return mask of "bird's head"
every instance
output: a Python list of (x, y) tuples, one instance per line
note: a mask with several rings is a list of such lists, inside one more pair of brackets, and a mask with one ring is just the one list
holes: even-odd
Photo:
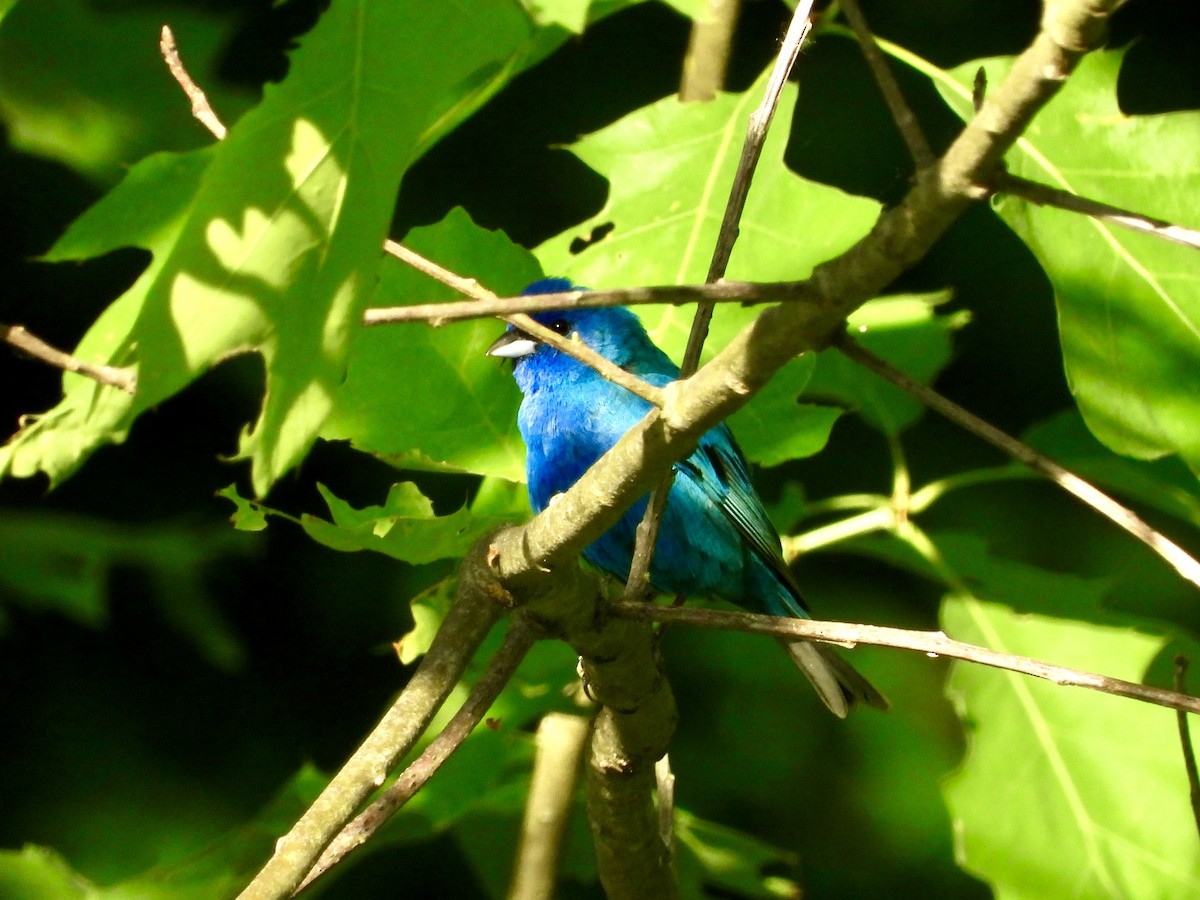
[[(580, 308), (533, 313), (530, 317), (568, 339), (578, 340), (619, 366), (636, 368), (639, 362), (652, 355), (656, 361), (661, 354), (650, 341), (637, 317), (627, 309), (616, 307)], [(510, 324), (508, 328), (487, 350), (487, 355), (514, 360), (514, 375), (524, 389), (530, 368), (567, 377), (591, 371), (587, 367)], [(561, 278), (550, 278), (532, 283), (522, 294), (554, 293), (582, 289)]]

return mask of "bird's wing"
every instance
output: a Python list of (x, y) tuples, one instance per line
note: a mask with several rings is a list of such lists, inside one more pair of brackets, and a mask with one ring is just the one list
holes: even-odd
[(782, 558), (778, 535), (752, 486), (747, 464), (727, 427), (722, 425), (706, 434), (693, 454), (678, 464), (678, 470), (702, 491), (726, 517), (760, 560), (775, 574), (798, 609), (779, 610), (778, 614), (804, 615), (805, 605), (793, 575)]

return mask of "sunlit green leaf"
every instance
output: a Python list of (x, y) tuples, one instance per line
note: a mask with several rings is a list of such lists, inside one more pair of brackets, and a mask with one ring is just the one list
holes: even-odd
[[(499, 0), (471, 7), (359, 1), (331, 6), (294, 54), (288, 79), (265, 94), (263, 103), (236, 123), (205, 169), (176, 239), (153, 250), (166, 252), (150, 282), (134, 286), (142, 302), (131, 332), (93, 334), (86, 339), (120, 357), (113, 362), (137, 365), (138, 393), (133, 400), (111, 388), (95, 388), (99, 401), (66, 402), (17, 434), (0, 459), (0, 467), (24, 476), (40, 469), (59, 479), (102, 441), (120, 439), (134, 416), (176, 392), (233, 352), (257, 351), (266, 360), (267, 390), (260, 417), (241, 437), (239, 456), (251, 459), (255, 489), (259, 494), (302, 457), (331, 410), (346, 367), (349, 340), (374, 285), (400, 175), (422, 150), (496, 90), (522, 64), (530, 35), (530, 22), (519, 9)], [(145, 243), (142, 230), (113, 239)]]
[[(963, 765), (945, 786), (963, 866), (991, 884), (998, 898), (1177, 898), (1200, 893), (1200, 860), (1173, 714), (1161, 708), (964, 663), (955, 663), (948, 689), (970, 731), (969, 747)], [(1006, 607), (959, 596), (944, 602), (942, 624), (954, 638), (1137, 682), (1164, 640), (1124, 629), (1015, 613)]]
[[(1089, 428), (1108, 446), (1121, 453), (1145, 459), (1178, 453), (1195, 469), (1200, 468), (1200, 402), (1193, 384), (1200, 367), (1200, 289), (1194, 249), (1069, 212), (1003, 196), (994, 207), (1037, 256), (1054, 286), (1064, 358), (1070, 385)], [(1115, 50), (1087, 55), (1059, 93), (1042, 109), (1006, 161), (1011, 172), (1095, 200), (1192, 228), (1200, 227), (1200, 112), (1124, 116), (1117, 102), (1117, 79), (1125, 51)], [(1011, 58), (972, 61), (947, 73), (955, 80), (938, 84), (945, 99), (960, 115), (970, 116), (970, 86), (981, 65), (990, 84), (998, 84), (1011, 67)]]
[[(579, 284), (597, 288), (704, 282), (750, 114), (761, 100), (766, 76), (743, 94), (722, 94), (712, 102), (683, 104), (673, 97), (661, 100), (572, 145), (571, 150), (610, 182), (609, 200), (597, 215), (538, 247), (536, 253), (547, 273), (567, 276)], [(762, 281), (804, 278), (817, 263), (843, 250), (867, 232), (879, 211), (878, 203), (803, 179), (788, 170), (782, 161), (795, 101), (795, 86), (786, 86), (774, 123), (768, 135), (741, 222), (741, 231), (728, 268), (729, 278)], [(639, 309), (653, 339), (678, 360), (686, 343), (691, 317), (689, 308)], [(711, 354), (758, 313), (722, 303), (716, 314), (707, 346)], [(572, 252), (572, 242), (611, 224), (608, 234), (581, 252)]]
[[(335, 408), (320, 432), (328, 439), (349, 439), (354, 446), (406, 468), (466, 471), (524, 480), (524, 448), (515, 427), (519, 393), (506, 367), (484, 353), (505, 327), (491, 318), (434, 328), (422, 323), (387, 324), (364, 330), (353, 340), (346, 379), (337, 395)], [(496, 292), (515, 294), (542, 275), (533, 257), (502, 234), (477, 227), (462, 210), (455, 210), (438, 225), (414, 230), (403, 241), (407, 247), (462, 275), (472, 277)], [(453, 291), (392, 258), (386, 259), (371, 306), (390, 306), (459, 298)]]
[(341, 551), (373, 550), (415, 564), (428, 563), (439, 559), (461, 557), (480, 536), (498, 523), (482, 517), (472, 516), (466, 508), (445, 516), (435, 516), (430, 503), (411, 482), (394, 484), (383, 505), (356, 509), (335, 496), (326, 488), (319, 486), (332, 514), (332, 522), (310, 515), (301, 516), (301, 523), (307, 533), (322, 544)]

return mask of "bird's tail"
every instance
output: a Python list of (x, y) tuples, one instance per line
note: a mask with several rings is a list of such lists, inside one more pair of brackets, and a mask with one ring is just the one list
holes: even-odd
[(831, 648), (822, 644), (805, 641), (781, 641), (788, 654), (812, 684), (820, 698), (831, 711), (840, 718), (845, 718), (850, 710), (860, 704), (884, 711), (890, 707), (887, 699), (862, 675)]

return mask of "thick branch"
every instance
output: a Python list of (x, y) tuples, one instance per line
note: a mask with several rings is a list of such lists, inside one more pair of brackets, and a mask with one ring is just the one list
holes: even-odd
[(21, 326), (0, 323), (0, 341), (7, 343), (34, 358), (53, 367), (85, 376), (100, 383), (116, 387), (130, 394), (136, 393), (136, 373), (132, 369), (92, 364), (79, 359), (46, 343)]
[[(1043, 32), (1023, 55), (939, 163), (923, 172), (902, 203), (882, 214), (870, 234), (843, 254), (819, 266), (806, 286), (814, 303), (780, 305), (767, 310), (687, 382), (666, 387), (666, 405), (634, 428), (571, 489), (517, 533), (498, 542), (497, 574), (506, 578), (572, 557), (610, 528), (629, 505), (650, 490), (673, 461), (691, 452), (702, 434), (740, 408), (780, 367), (802, 350), (823, 346), (836, 334), (848, 314), (884, 289), (905, 268), (920, 259), (987, 183), (996, 165), (1042, 105), (1049, 100), (1084, 52), (1057, 44)], [(1076, 44), (1092, 21), (1089, 13), (1077, 10)]]
[(371, 805), (346, 826), (326, 848), (296, 891), (300, 892), (364, 843), (425, 785), (441, 766), (468, 738), (513, 675), (537, 637), (537, 631), (527, 620), (516, 618), (510, 628), (504, 643), (474, 686), (467, 700), (442, 731), (426, 748)]
[(291, 830), (276, 843), (274, 855), (239, 896), (239, 900), (275, 900), (292, 895), (318, 857), (373, 791), (381, 785), (395, 764), (414, 745), (461, 676), (472, 656), (502, 611), (503, 590), (486, 578), (486, 542), (481, 542), (464, 563), (455, 600), (420, 665), (392, 707)]
[(540, 722), (535, 739), (536, 751), (530, 788), (524, 815), (513, 879), (508, 895), (509, 900), (550, 900), (554, 897), (560, 856), (575, 797), (578, 779), (590, 733), (590, 721), (581, 716), (550, 712)]
[(794, 639), (807, 639), (844, 645), (866, 644), (910, 650), (936, 656), (963, 660), (1045, 679), (1060, 685), (1076, 686), (1200, 715), (1200, 698), (1176, 692), (1048, 663), (953, 640), (941, 632), (914, 631), (871, 625), (784, 618), (744, 613), (638, 603), (616, 603), (611, 608), (612, 614), (635, 621), (680, 623), (709, 629), (734, 630)]

